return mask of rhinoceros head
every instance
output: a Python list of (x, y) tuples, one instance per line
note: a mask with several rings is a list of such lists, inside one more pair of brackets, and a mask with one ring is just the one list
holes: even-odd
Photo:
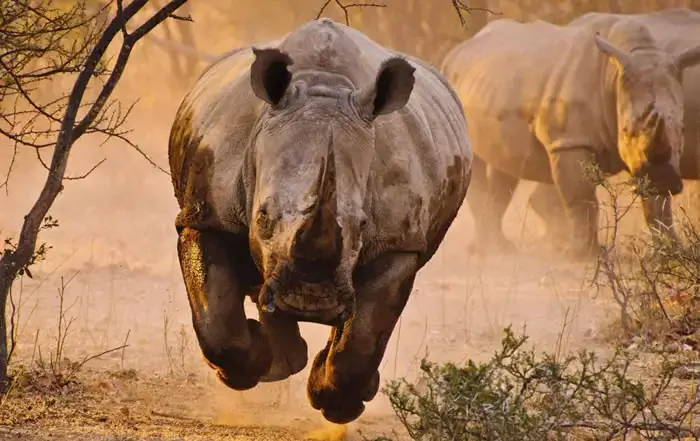
[(634, 51), (626, 51), (606, 40), (599, 35), (595, 35), (595, 42), (599, 50), (608, 56), (615, 66), (618, 73), (615, 87), (617, 108), (618, 147), (621, 158), (633, 176), (648, 178), (650, 193), (678, 194), (684, 189), (678, 166), (683, 149), (683, 123), (684, 99), (681, 81), (683, 70), (700, 62), (700, 47), (692, 48), (676, 54), (671, 54), (660, 49), (644, 27), (639, 26), (635, 28), (647, 44)]
[(260, 119), (254, 141), (255, 184), (249, 232), (251, 251), (265, 280), (257, 302), (263, 311), (290, 314), (301, 320), (333, 324), (348, 318), (353, 312), (355, 294), (352, 281), (352, 273), (358, 258), (367, 217), (364, 211), (365, 196), (375, 140), (373, 121), (378, 116), (396, 111), (407, 103), (414, 86), (414, 68), (403, 58), (391, 58), (382, 64), (374, 82), (358, 90), (344, 77), (316, 71), (300, 70), (293, 75), (288, 68), (294, 61), (279, 49), (254, 49), (255, 59), (251, 67), (251, 86), (255, 95), (267, 104)]

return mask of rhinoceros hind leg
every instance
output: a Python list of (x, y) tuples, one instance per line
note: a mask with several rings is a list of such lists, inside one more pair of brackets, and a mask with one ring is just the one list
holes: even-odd
[(346, 424), (358, 418), (364, 410), (364, 403), (373, 399), (379, 389), (380, 377), (378, 369), (390, 337), (411, 292), (418, 267), (418, 255), (406, 253), (391, 253), (378, 259), (358, 271), (356, 278), (357, 296), (357, 307), (355, 315), (348, 320), (342, 328), (334, 328), (325, 348), (318, 353), (314, 360), (307, 385), (307, 392), (311, 405), (322, 412), (327, 420), (337, 424)]
[(517, 251), (516, 246), (506, 238), (503, 232), (503, 217), (512, 199), (518, 184), (519, 179), (489, 166), (482, 160), (475, 155), (472, 172), (472, 179), (467, 195), (467, 200), (474, 219), (475, 227), (474, 239), (468, 247), (470, 252), (479, 254), (494, 252), (503, 252), (508, 253)]
[(301, 371), (306, 367), (308, 360), (308, 351), (306, 342), (301, 335), (298, 322), (293, 318), (276, 311), (275, 313), (261, 313), (260, 320), (264, 330), (270, 342), (273, 357), (273, 361), (269, 371), (259, 380), (262, 382), (273, 382), (283, 380)]
[(269, 342), (258, 321), (246, 318), (243, 303), (249, 283), (252, 262), (249, 255), (246, 238), (238, 238), (221, 231), (182, 228), (179, 233), (177, 250), (191, 310), (194, 329), (205, 360), (217, 373), (218, 378), (231, 389), (246, 390), (254, 387), (271, 366), (272, 358)]

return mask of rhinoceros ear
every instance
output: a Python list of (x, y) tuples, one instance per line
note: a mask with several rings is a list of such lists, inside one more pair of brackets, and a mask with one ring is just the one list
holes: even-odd
[(697, 65), (700, 61), (700, 46), (696, 46), (682, 51), (676, 55), (676, 60), (677, 64), (680, 69), (685, 69)]
[(396, 111), (405, 106), (409, 99), (415, 83), (414, 73), (415, 69), (408, 61), (400, 57), (394, 57), (383, 62), (374, 83), (354, 93), (354, 100), (363, 117), (372, 120), (378, 116)]
[(285, 53), (276, 48), (260, 49), (253, 47), (252, 50), (255, 56), (255, 59), (251, 67), (251, 76), (250, 80), (253, 91), (257, 97), (273, 105), (277, 105), (283, 97), (291, 81), (292, 76), (287, 67), (293, 64), (293, 60)]

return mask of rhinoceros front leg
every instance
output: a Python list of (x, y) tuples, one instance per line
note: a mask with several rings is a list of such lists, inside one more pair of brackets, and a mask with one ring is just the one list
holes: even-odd
[(307, 393), (312, 406), (321, 411), (327, 420), (339, 424), (351, 422), (361, 415), (364, 409), (364, 402), (372, 400), (378, 391), (380, 379), (378, 369), (390, 337), (411, 292), (417, 269), (417, 254), (397, 253), (383, 256), (358, 272), (356, 279), (357, 303), (355, 315), (341, 328), (334, 328), (325, 348), (318, 353), (313, 363), (307, 386)]
[(308, 350), (306, 342), (300, 334), (300, 328), (297, 320), (278, 311), (272, 314), (263, 312), (260, 316), (260, 322), (270, 342), (273, 356), (273, 363), (269, 370), (259, 381), (264, 382), (274, 382), (283, 380), (301, 371), (306, 367), (308, 360)]
[(513, 252), (517, 248), (504, 236), (502, 223), (504, 215), (512, 199), (518, 184), (519, 179), (489, 166), (481, 159), (475, 156), (472, 166), (472, 176), (470, 186), (467, 193), (467, 201), (475, 223), (475, 233), (473, 241), (468, 248), (471, 253), (487, 253), (491, 251), (498, 251)]
[(184, 228), (179, 231), (178, 254), (191, 309), (194, 328), (199, 345), (206, 360), (217, 372), (218, 378), (231, 389), (244, 390), (254, 387), (269, 370), (272, 362), (272, 354), (268, 340), (259, 322), (246, 318), (243, 306), (247, 284), (245, 271), (247, 267), (245, 257), (249, 250), (242, 245), (237, 246), (226, 233), (210, 230), (198, 230), (190, 228)]
[(661, 237), (666, 237), (674, 242), (679, 243), (680, 239), (675, 230), (673, 224), (672, 203), (672, 199), (670, 195), (659, 195), (646, 197), (642, 199), (642, 203), (645, 220), (647, 225), (654, 235)]
[(541, 219), (545, 227), (545, 233), (543, 239), (557, 249), (559, 245), (568, 244), (568, 220), (558, 191), (555, 185), (544, 183), (538, 183), (528, 200), (528, 204), (532, 209)]
[(598, 202), (596, 194), (596, 186), (585, 174), (585, 164), (595, 160), (594, 154), (589, 149), (582, 148), (553, 153), (550, 157), (553, 179), (558, 191), (569, 221), (569, 240), (571, 257), (579, 259), (588, 259), (598, 256), (600, 249), (598, 238)]

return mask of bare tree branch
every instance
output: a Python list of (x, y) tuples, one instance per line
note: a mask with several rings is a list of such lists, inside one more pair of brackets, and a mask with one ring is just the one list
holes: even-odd
[[(85, 173), (74, 177), (66, 177), (65, 173), (70, 152), (76, 141), (85, 134), (96, 133), (126, 141), (125, 132), (120, 130), (131, 109), (122, 114), (120, 107), (112, 105), (108, 101), (123, 73), (134, 45), (162, 22), (170, 17), (186, 0), (170, 0), (144, 23), (132, 32), (127, 31), (127, 23), (146, 6), (149, 0), (133, 0), (126, 6), (117, 0), (117, 12), (109, 22), (104, 13), (109, 5), (96, 14), (86, 14), (85, 0), (80, 2), (67, 12), (49, 9), (50, 2), (32, 5), (29, 0), (5, 0), (0, 18), (0, 44), (7, 49), (0, 58), (0, 116), (0, 132), (15, 143), (15, 149), (21, 145), (34, 147), (39, 161), (48, 171), (47, 178), (38, 198), (24, 219), (17, 244), (7, 243), (0, 258), (0, 395), (7, 389), (7, 331), (5, 313), (10, 290), (15, 279), (24, 274), (31, 276), (28, 267), (37, 260), (37, 253), (46, 251), (43, 243), (37, 251), (37, 240), (51, 206), (60, 192), (66, 179), (82, 179), (94, 171), (104, 160), (99, 162)], [(64, 76), (75, 75), (75, 80), (69, 94), (63, 99), (42, 103), (34, 99), (35, 91), (47, 81), (53, 82)], [(106, 68), (105, 53), (118, 34), (124, 36), (112, 69)], [(92, 103), (86, 95), (92, 78), (107, 77)], [(47, 165), (39, 155), (42, 148), (50, 145), (53, 138), (52, 161)], [(147, 155), (134, 144), (127, 141), (131, 147), (148, 159)], [(14, 103), (12, 108), (4, 107), (5, 103)], [(43, 118), (44, 125), (38, 125), (39, 118)], [(36, 65), (42, 62), (49, 65), (44, 67)], [(86, 109), (84, 115), (79, 116), (81, 109)]]

